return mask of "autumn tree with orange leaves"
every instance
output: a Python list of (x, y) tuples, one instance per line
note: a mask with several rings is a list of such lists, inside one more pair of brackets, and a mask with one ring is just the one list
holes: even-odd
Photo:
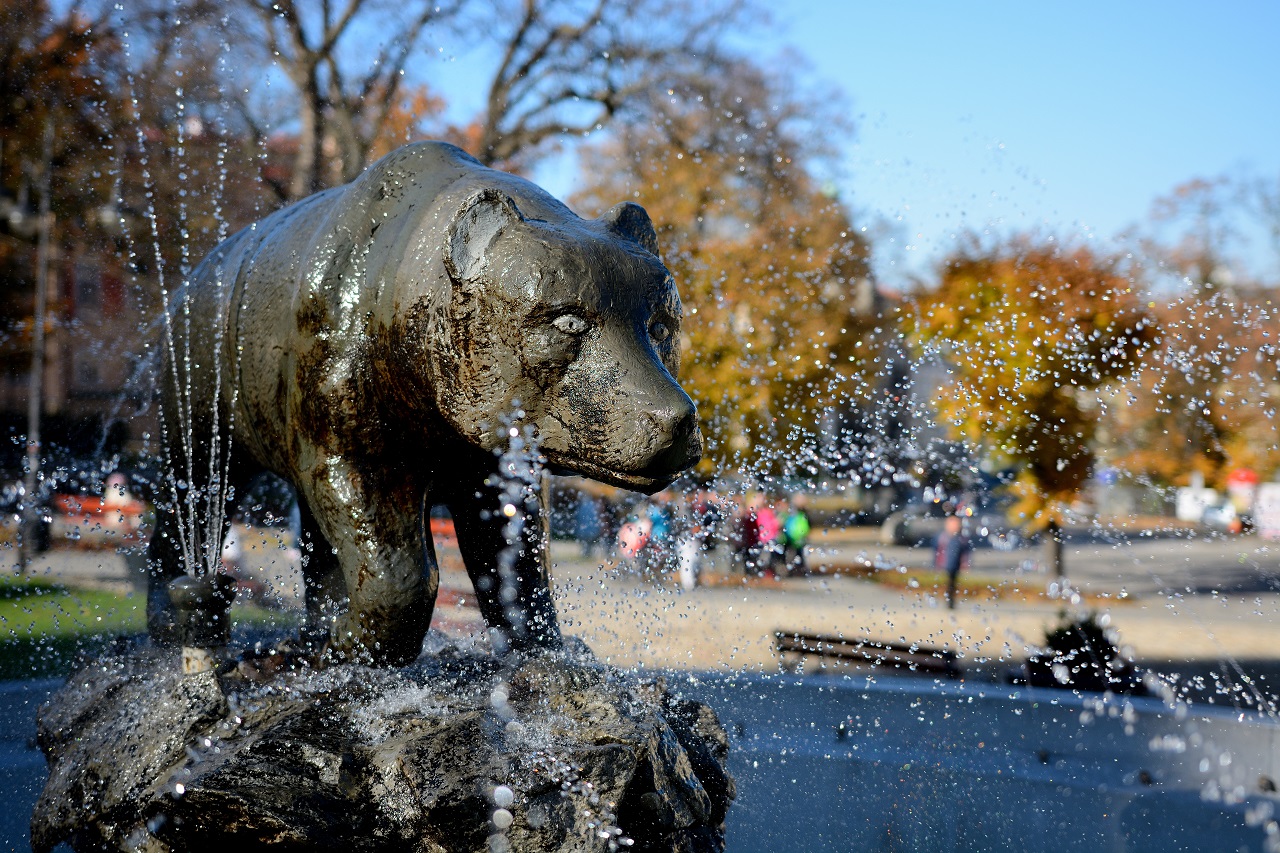
[(1224, 488), (1232, 470), (1249, 468), (1266, 480), (1280, 473), (1280, 429), (1276, 415), (1280, 399), (1280, 361), (1277, 357), (1275, 333), (1280, 294), (1274, 290), (1234, 290), (1230, 292), (1189, 293), (1150, 302), (1149, 310), (1157, 321), (1160, 334), (1138, 371), (1117, 390), (1116, 404), (1109, 408), (1109, 430), (1114, 446), (1113, 464), (1160, 487), (1187, 485), (1195, 473), (1215, 488)]
[(1276, 348), (1277, 315), (1280, 310), (1280, 289), (1250, 276), (1237, 258), (1246, 223), (1280, 232), (1279, 206), (1263, 185), (1225, 176), (1184, 182), (1154, 202), (1151, 217), (1152, 234), (1139, 241), (1140, 254), (1149, 269), (1148, 277), (1159, 282), (1148, 295), (1148, 308), (1159, 328), (1160, 336), (1135, 375), (1122, 386), (1108, 416), (1115, 466), (1158, 487), (1187, 485), (1196, 474), (1211, 486), (1223, 489), (1233, 469), (1250, 469), (1265, 480), (1280, 473), (1280, 427), (1275, 414), (1280, 401), (1280, 361)]
[(1062, 575), (1060, 530), (1094, 465), (1094, 440), (1107, 387), (1132, 373), (1153, 339), (1152, 322), (1141, 306), (1136, 288), (1116, 257), (1100, 257), (1086, 247), (1072, 248), (1023, 236), (987, 249), (975, 238), (940, 266), (936, 287), (916, 293), (907, 324), (909, 337), (919, 357), (938, 357), (948, 376), (933, 394), (938, 420), (952, 439), (966, 443), (979, 457), (1016, 470), (1014, 515), (1030, 528), (1049, 531), (1050, 560), (1056, 575)]
[[(44, 1), (0, 0), (0, 283), (0, 361), (8, 371), (26, 370), (31, 348), (41, 199), (47, 187), (50, 218), (59, 222), (52, 241), (75, 249), (93, 240), (93, 210), (109, 196), (111, 158), (107, 148), (112, 121), (111, 94), (100, 78), (118, 60), (119, 44), (80, 9), (54, 10)], [(58, 316), (62, 309), (63, 293), (50, 287), (48, 316)]]

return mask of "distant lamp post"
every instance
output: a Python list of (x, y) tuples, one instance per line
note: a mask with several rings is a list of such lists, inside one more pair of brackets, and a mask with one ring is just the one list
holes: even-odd
[(97, 208), (96, 212), (97, 224), (108, 235), (114, 237), (123, 233), (122, 214), (120, 207), (112, 203), (107, 203)]
[(1237, 278), (1233, 269), (1229, 266), (1223, 264), (1219, 264), (1210, 271), (1207, 277), (1210, 284), (1221, 289), (1230, 290), (1236, 284)]
[(53, 120), (51, 113), (46, 116), (43, 141), (43, 171), (37, 223), (37, 263), (33, 320), (32, 356), (29, 384), (25, 473), (19, 558), (21, 570), (25, 573), (35, 554), (42, 509), (39, 495), (41, 454), (41, 419), (43, 404), (43, 377), (45, 366), (45, 330), (53, 216), (51, 206)]
[(15, 202), (7, 198), (0, 201), (0, 215), (4, 216), (9, 232), (15, 236), (28, 240), (37, 237), (39, 232), (38, 217), (32, 216), (21, 201)]

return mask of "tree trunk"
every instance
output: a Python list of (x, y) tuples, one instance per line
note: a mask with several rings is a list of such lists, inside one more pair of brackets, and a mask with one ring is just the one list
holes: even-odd
[(319, 191), (323, 186), (322, 174), (324, 166), (323, 144), (325, 132), (324, 101), (320, 94), (313, 73), (306, 85), (301, 87), (302, 101), (300, 115), (299, 145), (290, 187), (291, 201), (295, 201)]
[(52, 221), (51, 203), (52, 151), (54, 130), (51, 111), (46, 118), (44, 131), (41, 194), (39, 205), (39, 223), (32, 354), (28, 392), (28, 418), (21, 530), (19, 564), (24, 575), (39, 548), (41, 517), (41, 499), (37, 497), (42, 452), (41, 443), (41, 424), (45, 395), (44, 383), (46, 346), (45, 328), (48, 296)]

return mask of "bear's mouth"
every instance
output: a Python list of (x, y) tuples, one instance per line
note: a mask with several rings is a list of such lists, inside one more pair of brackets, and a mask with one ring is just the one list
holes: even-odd
[(686, 465), (676, 470), (665, 469), (660, 472), (631, 472), (619, 470), (579, 460), (567, 463), (563, 461), (548, 457), (548, 466), (553, 474), (575, 474), (610, 485), (650, 494), (660, 491), (669, 485), (691, 466), (697, 462), (696, 458)]
[(650, 447), (642, 466), (623, 468), (613, 467), (569, 453), (552, 451), (547, 452), (546, 463), (553, 473), (565, 472), (580, 475), (607, 484), (652, 495), (667, 487), (682, 474), (696, 465), (702, 457), (702, 437), (695, 424), (691, 431), (686, 431), (674, 440), (663, 443), (656, 448)]

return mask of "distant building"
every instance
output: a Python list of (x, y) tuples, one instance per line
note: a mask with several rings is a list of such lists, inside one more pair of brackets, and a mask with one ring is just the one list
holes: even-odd
[[(56, 250), (51, 261), (46, 308), (40, 432), (47, 472), (64, 481), (90, 461), (137, 446), (145, 432), (154, 429), (154, 416), (140, 413), (146, 389), (129, 387), (143, 346), (136, 303), (121, 272)], [(2, 273), (5, 298), (3, 326), (0, 330), (0, 475), (6, 481), (19, 480), (24, 472), (34, 333), (34, 262), (13, 251)]]

